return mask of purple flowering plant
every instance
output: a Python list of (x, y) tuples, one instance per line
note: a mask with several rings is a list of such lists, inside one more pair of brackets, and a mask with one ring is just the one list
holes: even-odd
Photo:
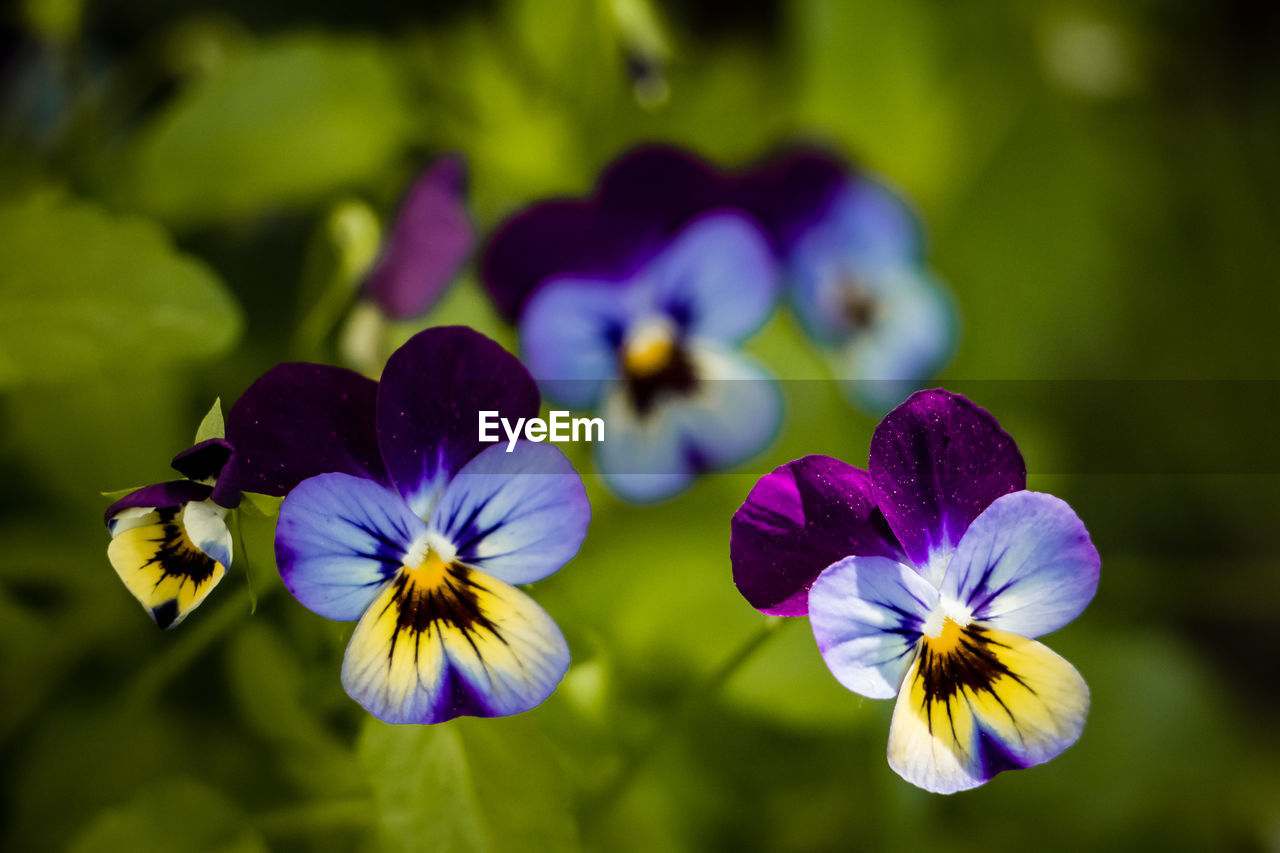
[(990, 414), (956, 393), (920, 391), (889, 413), (875, 429), (866, 471), (822, 455), (789, 462), (760, 480), (732, 519), (731, 554), (735, 584), (748, 602), (763, 612), (783, 616), (808, 615), (819, 650), (832, 674), (848, 689), (871, 698), (897, 698), (889, 735), (888, 762), (905, 780), (931, 791), (949, 793), (981, 785), (1001, 771), (1032, 766), (1055, 757), (1080, 737), (1088, 710), (1090, 692), (1076, 669), (1034, 638), (1063, 627), (1081, 613), (1096, 591), (1101, 561), (1083, 524), (1067, 504), (1054, 496), (1026, 490), (1025, 464), (1015, 444)]
[(307, 608), (328, 619), (357, 622), (341, 671), (346, 691), (375, 716), (393, 723), (436, 723), (462, 715), (501, 716), (528, 710), (551, 694), (567, 670), (570, 651), (553, 619), (518, 587), (552, 575), (579, 550), (591, 513), (580, 478), (557, 447), (521, 441), (509, 453), (505, 445), (481, 444), (476, 433), (477, 411), (490, 408), (510, 417), (533, 417), (540, 406), (537, 388), (519, 362), (494, 342), (465, 327), (443, 327), (420, 332), (392, 355), (378, 383), (346, 369), (301, 363), (283, 364), (266, 373), (242, 398), (231, 423), (252, 435), (240, 458), (253, 475), (242, 480), (267, 494), (283, 494), (274, 550), (283, 584)]

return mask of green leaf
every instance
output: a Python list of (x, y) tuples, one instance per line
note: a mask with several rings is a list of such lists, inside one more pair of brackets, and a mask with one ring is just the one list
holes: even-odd
[(141, 486), (131, 488), (100, 492), (100, 495), (109, 499), (113, 502), (118, 500), (136, 491), (142, 487)]
[(106, 810), (93, 820), (70, 847), (71, 853), (105, 853), (109, 851), (130, 850), (136, 853), (158, 853), (178, 849), (194, 853), (266, 853), (267, 845), (255, 831), (246, 827), (243, 815), (217, 791), (201, 783), (184, 779), (169, 779), (146, 790), (124, 806)]
[(269, 518), (277, 516), (284, 497), (274, 496), (249, 492), (243, 492), (240, 509), (252, 516), (262, 518)]
[(561, 851), (578, 849), (578, 840), (563, 773), (530, 715), (493, 719), (460, 719), (438, 726), (391, 726), (369, 718), (357, 746), (374, 792), (380, 850), (420, 850), (423, 838), (431, 838), (432, 849), (440, 853), (506, 851)]
[(115, 216), (90, 203), (38, 197), (0, 207), (0, 313), (0, 386), (86, 380), (185, 359), (209, 358), (227, 350), (239, 336), (242, 322), (239, 308), (210, 268), (176, 251), (165, 232), (146, 220)]
[(295, 36), (268, 42), (235, 56), (182, 93), (173, 104), (135, 139), (121, 167), (108, 176), (110, 194), (122, 202), (184, 226), (224, 221), (257, 213), (267, 206), (306, 204), (338, 189), (366, 181), (397, 155), (405, 140), (408, 118), (413, 113), (385, 51), (372, 43), (307, 36)]
[(202, 420), (195, 435), (194, 444), (211, 439), (225, 437), (225, 424), (219, 396)]

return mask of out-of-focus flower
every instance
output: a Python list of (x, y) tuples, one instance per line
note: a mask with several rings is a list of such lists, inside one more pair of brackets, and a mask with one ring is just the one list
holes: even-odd
[(391, 356), (378, 384), (349, 371), (306, 364), (280, 365), (256, 384), (254, 410), (242, 409), (241, 418), (270, 424), (256, 435), (254, 452), (275, 460), (270, 467), (257, 460), (257, 489), (278, 494), (309, 473), (283, 500), (276, 536), (277, 561), (284, 584), (304, 606), (329, 619), (358, 622), (343, 661), (342, 680), (348, 693), (375, 716), (393, 723), (437, 723), (460, 715), (499, 716), (525, 711), (547, 698), (567, 671), (569, 648), (551, 617), (515, 586), (550, 576), (576, 553), (588, 525), (590, 510), (580, 478), (558, 448), (536, 443), (482, 445), (478, 433), (478, 411), (491, 409), (512, 420), (538, 414), (538, 390), (520, 363), (497, 344), (467, 328), (449, 327), (420, 332)]
[(834, 373), (852, 402), (882, 413), (929, 379), (947, 360), (955, 343), (955, 314), (950, 298), (923, 262), (924, 242), (918, 220), (899, 195), (871, 176), (853, 170), (831, 155), (805, 148), (779, 155), (744, 176), (740, 199), (769, 229), (784, 265), (793, 308), (808, 335), (828, 352)]
[(597, 465), (614, 491), (630, 501), (650, 501), (668, 497), (687, 487), (699, 472), (734, 465), (760, 452), (775, 436), (781, 419), (781, 398), (775, 382), (761, 367), (737, 351), (737, 345), (760, 327), (774, 308), (777, 287), (776, 264), (766, 236), (749, 214), (733, 204), (735, 183), (687, 154), (671, 148), (650, 147), (627, 155), (604, 172), (595, 196), (584, 200), (554, 200), (532, 206), (505, 224), (492, 239), (483, 259), (483, 277), (498, 308), (518, 323), (524, 360), (549, 397), (575, 408), (600, 410), (607, 428), (604, 441), (596, 445)]
[(225, 522), (226, 513), (240, 504), (240, 487), (229, 462), (233, 454), (232, 444), (222, 438), (210, 438), (176, 455), (171, 465), (188, 479), (145, 486), (126, 495), (109, 506), (104, 519), (112, 536), (107, 556), (122, 581), (160, 628), (176, 627), (201, 603), (225, 575), (232, 558), (232, 538)]
[(829, 457), (811, 456), (786, 464), (760, 480), (732, 521), (731, 552), (735, 581), (746, 600), (765, 613), (809, 616), (819, 648), (834, 676), (850, 690), (872, 698), (897, 698), (887, 746), (889, 764), (905, 779), (932, 792), (948, 793), (978, 786), (1001, 771), (1032, 766), (1055, 757), (1080, 737), (1089, 705), (1088, 686), (1069, 663), (1032, 638), (1059, 629), (1080, 614), (1096, 592), (1101, 561), (1081, 521), (1066, 503), (1052, 496), (1025, 490), (1025, 464), (1015, 444), (988, 413), (960, 396), (937, 390), (916, 393), (886, 416), (875, 431), (866, 472)]
[(474, 247), (474, 230), (465, 206), (467, 176), (465, 160), (459, 155), (444, 155), (437, 159), (416, 178), (403, 200), (376, 260), (364, 279), (363, 294), (393, 319), (411, 319), (426, 313), (439, 299), (458, 274)]

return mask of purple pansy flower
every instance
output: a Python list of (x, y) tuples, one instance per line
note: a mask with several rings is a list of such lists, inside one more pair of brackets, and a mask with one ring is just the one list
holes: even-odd
[(687, 487), (699, 472), (734, 465), (758, 453), (772, 440), (781, 422), (781, 398), (775, 382), (759, 365), (739, 352), (736, 346), (762, 326), (774, 307), (777, 284), (776, 263), (765, 232), (735, 201), (734, 183), (676, 149), (653, 147), (631, 152), (604, 172), (595, 196), (584, 200), (554, 200), (533, 206), (503, 225), (485, 250), (483, 277), (499, 309), (518, 323), (524, 359), (548, 396), (571, 407), (601, 411), (606, 428), (605, 440), (596, 446), (597, 465), (613, 490), (630, 501), (650, 501), (669, 497)]
[(591, 513), (579, 475), (556, 447), (540, 443), (481, 444), (478, 434), (478, 411), (491, 409), (512, 420), (538, 414), (538, 389), (520, 363), (497, 344), (465, 327), (421, 331), (392, 355), (378, 384), (347, 370), (304, 364), (280, 365), (247, 392), (252, 402), (233, 413), (232, 425), (253, 434), (243, 455), (253, 465), (255, 489), (278, 494), (292, 487), (282, 505), (276, 535), (276, 558), (285, 587), (308, 609), (333, 620), (358, 621), (344, 659), (341, 678), (348, 693), (375, 716), (392, 723), (436, 723), (461, 715), (496, 716), (526, 711), (550, 696), (567, 669), (570, 652), (553, 619), (515, 585), (531, 583), (554, 573), (578, 551)]
[(467, 177), (465, 160), (459, 155), (444, 155), (437, 159), (416, 178), (402, 202), (379, 255), (364, 280), (364, 295), (391, 318), (405, 320), (425, 314), (441, 297), (471, 253), (474, 243), (474, 229), (465, 207)]
[(950, 296), (923, 263), (924, 240), (918, 220), (899, 195), (867, 174), (853, 171), (830, 154), (808, 148), (778, 156), (749, 174), (743, 182), (743, 201), (769, 229), (784, 264), (792, 305), (807, 334), (826, 349), (842, 388), (853, 401), (878, 412), (888, 409), (942, 367), (954, 347), (956, 319)]
[(149, 485), (126, 494), (107, 509), (104, 520), (112, 537), (107, 556), (120, 579), (161, 629), (176, 627), (201, 603), (225, 575), (232, 558), (232, 538), (225, 522), (226, 513), (238, 506), (241, 494), (233, 463), (233, 444), (222, 438), (210, 438), (187, 449), (173, 458), (172, 466), (187, 479)]
[(889, 735), (888, 762), (904, 779), (933, 792), (948, 793), (978, 786), (1003, 770), (1028, 767), (1051, 759), (1079, 739), (1090, 702), (1087, 684), (1069, 663), (1032, 638), (1061, 628), (1080, 614), (1096, 592), (1101, 561), (1082, 523), (1067, 504), (1053, 496), (1025, 490), (1025, 466), (1016, 445), (989, 414), (958, 395), (938, 390), (916, 393), (882, 420), (872, 439), (869, 471), (827, 457), (811, 456), (784, 465), (760, 480), (732, 521), (731, 554), (736, 585), (751, 604), (767, 614), (808, 615), (822, 656), (836, 678), (850, 690), (872, 698), (898, 697)]

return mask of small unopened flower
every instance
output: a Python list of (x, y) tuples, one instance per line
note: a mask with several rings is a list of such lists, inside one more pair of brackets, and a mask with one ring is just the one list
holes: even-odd
[(263, 490), (282, 488), (306, 468), (323, 470), (301, 481), (282, 502), (274, 547), (283, 584), (303, 605), (326, 618), (357, 623), (345, 655), (341, 678), (348, 693), (375, 716), (392, 723), (436, 723), (462, 715), (501, 716), (528, 710), (550, 696), (568, 668), (569, 650), (553, 619), (518, 587), (552, 575), (579, 550), (591, 513), (580, 478), (562, 453), (552, 445), (520, 441), (513, 448), (478, 441), (478, 411), (491, 409), (512, 420), (537, 416), (539, 391), (520, 363), (494, 342), (464, 327), (430, 329), (415, 336), (392, 355), (377, 385), (353, 372), (305, 364), (281, 365), (260, 381), (285, 396), (306, 398), (303, 410), (290, 424), (269, 415), (269, 394), (258, 394), (259, 412), (274, 425), (258, 437), (262, 450), (281, 459), (277, 482), (262, 481)]
[(769, 229), (784, 266), (792, 307), (808, 335), (826, 350), (842, 390), (855, 402), (880, 413), (890, 408), (934, 374), (945, 363), (955, 345), (955, 311), (946, 290), (925, 265), (923, 233), (916, 216), (899, 195), (873, 176), (855, 171), (828, 153), (806, 149), (780, 155), (753, 170), (744, 180), (744, 202)]
[(231, 469), (232, 445), (224, 439), (214, 438), (199, 443), (177, 455), (171, 465), (188, 479), (150, 485), (133, 491), (109, 506), (104, 519), (112, 536), (107, 556), (121, 580), (161, 629), (175, 627), (202, 602), (225, 575), (232, 559), (232, 538), (225, 522), (227, 512), (238, 505), (241, 495), (237, 479)]
[(681, 151), (646, 147), (623, 158), (607, 170), (593, 199), (543, 202), (519, 214), (499, 231), (486, 252), (485, 275), (496, 304), (518, 323), (525, 362), (548, 396), (571, 407), (601, 411), (606, 425), (605, 440), (596, 446), (596, 461), (607, 483), (622, 497), (636, 502), (663, 499), (684, 490), (700, 472), (736, 465), (761, 451), (778, 432), (782, 400), (774, 379), (737, 347), (761, 326), (774, 309), (778, 271), (767, 236), (746, 211), (731, 205), (733, 182)]
[(960, 396), (937, 390), (917, 393), (887, 415), (874, 432), (868, 471), (828, 457), (811, 456), (786, 464), (760, 480), (732, 521), (731, 551), (735, 581), (749, 603), (768, 614), (809, 616), (821, 655), (836, 678), (847, 688), (870, 698), (898, 698), (889, 733), (888, 762), (905, 780), (933, 792), (948, 793), (978, 786), (1001, 771), (1032, 766), (1055, 757), (1080, 737), (1089, 705), (1088, 687), (1072, 665), (1033, 638), (1065, 626), (1082, 612), (1096, 591), (1101, 561), (1081, 521), (1066, 503), (1052, 496), (1025, 490), (1025, 463), (1013, 441), (988, 413)]

